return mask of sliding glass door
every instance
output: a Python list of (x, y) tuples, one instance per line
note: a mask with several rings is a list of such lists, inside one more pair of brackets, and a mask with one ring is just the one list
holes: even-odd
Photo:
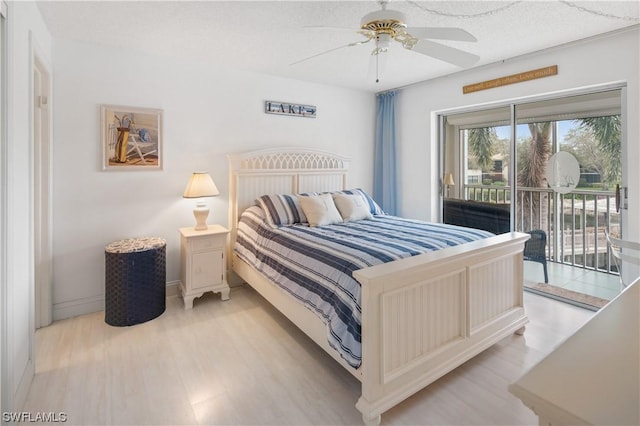
[[(512, 231), (530, 232), (533, 239), (544, 239), (542, 249), (532, 255), (545, 269), (535, 281), (554, 284), (566, 283), (566, 277), (577, 273), (574, 269), (562, 277), (547, 277), (546, 270), (556, 264), (614, 275), (619, 273), (612, 261), (606, 242), (605, 231), (619, 236), (623, 235), (620, 189), (625, 165), (622, 160), (623, 144), (622, 87), (555, 98), (540, 99), (484, 109), (447, 114), (440, 117), (443, 222), (484, 229), (497, 233)], [(615, 296), (617, 289), (599, 291), (577, 285), (577, 289), (591, 292), (605, 299)]]
[(443, 193), (443, 221), (447, 223), (484, 229), (497, 233), (509, 232), (512, 228), (510, 211), (512, 178), (510, 173), (511, 145), (510, 106), (442, 116), (443, 171), (442, 175)]
[[(549, 258), (555, 261), (595, 269), (609, 269), (606, 244), (605, 229), (616, 235), (622, 234), (619, 208), (616, 204), (616, 190), (622, 183), (622, 163), (621, 90), (608, 91), (516, 105), (516, 167), (518, 171), (517, 230), (543, 229), (549, 236)], [(566, 171), (560, 162), (553, 163), (555, 168), (550, 170), (550, 158), (574, 158), (579, 166), (577, 181), (566, 178), (559, 186), (550, 185), (549, 180), (554, 173), (559, 178)]]

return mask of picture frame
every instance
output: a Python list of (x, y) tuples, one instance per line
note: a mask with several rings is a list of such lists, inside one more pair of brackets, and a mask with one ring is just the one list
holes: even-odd
[(158, 109), (113, 105), (101, 105), (101, 132), (102, 154), (102, 170), (162, 170), (163, 164), (163, 111)]

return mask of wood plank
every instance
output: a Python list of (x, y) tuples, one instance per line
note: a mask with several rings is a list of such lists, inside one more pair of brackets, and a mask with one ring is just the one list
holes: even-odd
[(463, 94), (466, 94), (512, 84), (518, 83), (550, 76), (557, 75), (558, 71), (558, 66), (556, 65), (546, 67), (519, 73), (494, 79), (463, 86)]
[[(231, 300), (223, 302), (214, 294), (204, 295), (192, 311), (184, 311), (180, 297), (169, 297), (165, 314), (149, 322), (131, 327), (112, 327), (104, 323), (104, 313), (98, 313), (56, 322), (36, 332), (36, 373), (24, 409), (30, 412), (66, 412), (71, 424), (343, 424), (361, 424), (361, 415), (354, 405), (360, 394), (360, 382), (346, 371), (250, 287), (233, 287)], [(531, 322), (524, 336), (510, 336), (382, 415), (382, 424), (535, 424), (536, 416), (507, 391), (505, 383), (512, 382), (591, 317), (592, 312), (526, 293), (525, 303)]]

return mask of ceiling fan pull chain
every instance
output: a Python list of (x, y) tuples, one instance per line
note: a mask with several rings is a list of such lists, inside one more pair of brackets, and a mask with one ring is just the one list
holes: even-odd
[(376, 37), (376, 48), (373, 53), (375, 54), (376, 68), (376, 83), (379, 83), (379, 56), (380, 52), (379, 41), (379, 37), (380, 36)]

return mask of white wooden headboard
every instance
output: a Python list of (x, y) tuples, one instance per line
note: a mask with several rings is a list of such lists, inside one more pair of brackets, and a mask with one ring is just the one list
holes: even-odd
[(230, 192), (229, 213), (230, 228), (232, 232), (232, 242), (235, 238), (235, 231), (240, 214), (248, 207), (254, 204), (255, 199), (262, 195), (269, 194), (292, 194), (297, 193), (331, 191), (347, 189), (347, 178), (349, 163), (347, 158), (334, 154), (313, 149), (299, 148), (270, 148), (261, 150), (228, 155), (230, 176), (229, 177)]

